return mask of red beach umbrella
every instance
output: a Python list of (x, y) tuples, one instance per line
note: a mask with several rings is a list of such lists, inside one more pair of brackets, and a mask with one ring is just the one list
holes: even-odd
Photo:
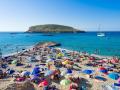
[(95, 58), (91, 56), (90, 58), (89, 56), (89, 60), (93, 61), (94, 59), (95, 61)]
[(105, 63), (107, 61), (102, 60), (98, 61), (101, 63)]
[(44, 86), (48, 86), (48, 81), (46, 80), (42, 81), (38, 86), (39, 87)]
[(111, 62), (114, 63), (118, 63), (120, 61), (117, 59), (112, 59)]
[(99, 70), (106, 70), (106, 68), (102, 67), (100, 67)]

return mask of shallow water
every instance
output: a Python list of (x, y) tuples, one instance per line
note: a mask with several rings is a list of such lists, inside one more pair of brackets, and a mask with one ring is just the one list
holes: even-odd
[(62, 46), (60, 47), (72, 50), (82, 51), (86, 51), (90, 53), (94, 53), (97, 52), (97, 54), (111, 56), (119, 56), (120, 54), (120, 32), (105, 32), (106, 37), (97, 37), (97, 32), (93, 32), (79, 33), (69, 33), (56, 34), (52, 36), (44, 36), (43, 34), (39, 34), (23, 33), (12, 33), (6, 32), (8, 33), (0, 33), (0, 48), (2, 49), (2, 53), (5, 54), (9, 54), (17, 51), (21, 51), (24, 48), (26, 48), (30, 46), (34, 45), (39, 42), (46, 41), (54, 41), (62, 44)]

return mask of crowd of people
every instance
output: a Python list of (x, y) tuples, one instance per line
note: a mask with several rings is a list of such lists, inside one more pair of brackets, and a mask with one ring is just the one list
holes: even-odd
[[(41, 46), (40, 45), (28, 50), (25, 50), (24, 52), (10, 56), (5, 57), (0, 60), (0, 79), (3, 79), (12, 78), (13, 82), (22, 82), (29, 81), (35, 85), (36, 87), (37, 85), (36, 90), (84, 90), (110, 90), (105, 88), (107, 88), (108, 85), (110, 89), (111, 90), (120, 90), (120, 61), (118, 57), (106, 58), (101, 58), (93, 56), (87, 53), (83, 52), (80, 53), (75, 51), (71, 51), (63, 49), (50, 46), (47, 46), (46, 44)], [(98, 89), (100, 88), (96, 86), (94, 86), (95, 83), (91, 81), (103, 82), (107, 82), (106, 86), (105, 84), (100, 86), (102, 89)], [(108, 82), (112, 82), (108, 79), (113, 80), (112, 85), (109, 84), (112, 84)]]

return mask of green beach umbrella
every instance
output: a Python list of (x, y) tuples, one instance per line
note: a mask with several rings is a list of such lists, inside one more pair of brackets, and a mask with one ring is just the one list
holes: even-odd
[(70, 80), (64, 79), (65, 80), (61, 80), (60, 85), (65, 85), (63, 86), (68, 85), (72, 82)]
[(12, 63), (13, 64), (17, 64), (17, 60), (13, 60)]

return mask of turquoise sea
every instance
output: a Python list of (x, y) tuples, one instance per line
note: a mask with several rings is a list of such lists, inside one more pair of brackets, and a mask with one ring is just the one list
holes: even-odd
[(93, 32), (79, 33), (69, 33), (55, 34), (52, 36), (47, 36), (41, 33), (37, 34), (39, 33), (34, 34), (36, 33), (30, 34), (32, 33), (14, 33), (6, 32), (8, 33), (2, 32), (0, 34), (0, 47), (2, 50), (2, 52), (5, 56), (5, 54), (9, 54), (13, 53), (17, 51), (22, 51), (22, 49), (27, 48), (30, 46), (32, 46), (39, 42), (48, 41), (54, 41), (62, 44), (62, 46), (60, 47), (67, 49), (81, 51), (86, 51), (90, 53), (94, 53), (96, 52), (97, 54), (109, 56), (120, 56), (120, 32), (105, 32), (106, 37), (97, 37), (97, 32)]

